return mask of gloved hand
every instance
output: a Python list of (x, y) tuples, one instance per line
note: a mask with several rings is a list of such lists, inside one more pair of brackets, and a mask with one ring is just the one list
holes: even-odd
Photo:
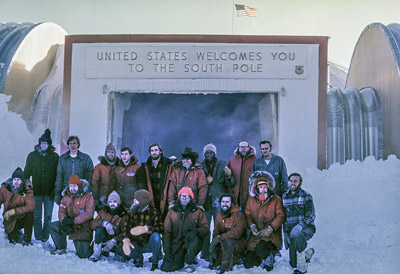
[(194, 241), (195, 238), (198, 234), (198, 232), (196, 228), (194, 228), (190, 230), (186, 235), (185, 240), (186, 242), (190, 242)]
[(61, 194), (59, 193), (55, 193), (54, 198), (55, 203), (58, 205), (60, 205), (61, 201)]
[(219, 243), (220, 245), (221, 240), (219, 235), (215, 237), (214, 238), (210, 244), (209, 251), (209, 257), (210, 263), (214, 263), (218, 256), (218, 249), (217, 247)]
[(258, 235), (259, 237), (259, 231), (255, 224), (254, 223), (251, 227), (250, 225), (250, 230), (253, 235), (257, 237)]
[(103, 246), (103, 251), (108, 252), (117, 244), (117, 240), (114, 238), (110, 239), (112, 240), (107, 241), (104, 247)]
[(15, 209), (10, 209), (12, 210), (7, 210), (9, 211), (5, 212), (4, 217), (4, 219), (8, 221), (10, 217), (14, 216), (16, 212)]
[(132, 236), (137, 236), (147, 233), (149, 231), (149, 227), (146, 225), (142, 226), (138, 226), (131, 228), (130, 232)]
[(129, 256), (131, 253), (131, 248), (134, 249), (134, 247), (129, 238), (125, 238), (122, 240), (123, 244), (123, 251), (126, 256)]
[(264, 237), (262, 238), (270, 237), (271, 235), (274, 231), (274, 229), (270, 226), (268, 226), (268, 227), (264, 229), (259, 232), (259, 237)]
[(112, 225), (109, 221), (105, 220), (103, 220), (102, 223), (102, 225), (106, 230), (109, 235), (114, 235), (115, 233), (115, 226)]
[(207, 183), (210, 184), (213, 182), (213, 177), (211, 176), (207, 176), (206, 179)]
[(284, 241), (285, 249), (289, 249), (289, 244), (290, 246), (291, 242), (289, 234), (285, 232), (284, 235)]
[(226, 165), (224, 168), (224, 172), (227, 178), (230, 179), (232, 173), (231, 169), (229, 169)]
[(290, 238), (295, 238), (299, 236), (303, 228), (303, 225), (299, 223), (297, 225), (293, 227), (290, 233)]
[(73, 218), (69, 218), (67, 217), (63, 219), (61, 224), (64, 226), (70, 225), (74, 224), (74, 220)]

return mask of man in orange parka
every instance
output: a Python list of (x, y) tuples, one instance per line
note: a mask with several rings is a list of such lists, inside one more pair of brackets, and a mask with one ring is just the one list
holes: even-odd
[[(20, 243), (23, 245), (27, 245), (31, 244), (31, 239), (33, 227), (33, 214), (35, 206), (35, 202), (33, 192), (26, 184), (23, 171), (19, 167), (12, 173), (12, 182), (5, 182), (0, 189), (0, 206), (4, 203), (4, 209), (3, 213), (5, 230), (8, 236), (9, 243)], [(19, 238), (19, 231), (23, 228), (24, 230), (23, 240)]]

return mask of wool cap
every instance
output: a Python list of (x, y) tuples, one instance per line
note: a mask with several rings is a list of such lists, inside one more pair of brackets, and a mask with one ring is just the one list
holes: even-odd
[(16, 178), (20, 178), (23, 181), (25, 181), (24, 173), (20, 167), (18, 167), (12, 174), (12, 179)]
[(51, 133), (52, 132), (48, 129), (46, 129), (44, 133), (39, 139), (39, 145), (41, 141), (42, 142), (46, 142), (50, 145), (52, 144)]
[(111, 200), (116, 201), (119, 203), (117, 204), (121, 204), (121, 201), (120, 196), (116, 191), (112, 191), (109, 195), (108, 198), (108, 202), (107, 200), (108, 204)]
[(205, 155), (206, 151), (210, 150), (210, 151), (214, 152), (215, 156), (217, 155), (217, 151), (216, 146), (211, 143), (209, 144), (207, 144), (203, 149), (203, 155)]
[(150, 194), (149, 191), (148, 191), (144, 189), (140, 189), (135, 192), (134, 197), (137, 201), (138, 200), (141, 205), (146, 205), (150, 204), (151, 200)]
[(74, 184), (76, 184), (80, 186), (81, 184), (81, 182), (79, 178), (76, 174), (72, 174), (69, 180), (69, 185)]
[(258, 188), (263, 185), (266, 185), (264, 186), (269, 187), (268, 183), (268, 179), (265, 177), (259, 177), (256, 181), (256, 187)]
[(181, 194), (184, 193), (185, 193), (191, 196), (192, 200), (194, 197), (194, 195), (192, 191), (189, 187), (185, 186), (178, 192), (178, 198), (180, 198)]
[(112, 151), (116, 152), (116, 148), (115, 147), (112, 143), (110, 143), (106, 146), (105, 151), (105, 155), (106, 155), (108, 150), (114, 150)]

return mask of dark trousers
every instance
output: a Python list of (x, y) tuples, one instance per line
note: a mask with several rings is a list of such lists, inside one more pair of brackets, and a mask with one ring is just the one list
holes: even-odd
[(23, 240), (28, 243), (32, 242), (31, 241), (32, 234), (33, 228), (34, 216), (33, 212), (28, 212), (30, 213), (25, 213), (25, 215), (23, 218), (19, 219), (16, 220), (16, 224), (13, 231), (9, 233), (8, 234), (8, 240), (11, 242), (19, 242), (19, 231), (20, 229), (24, 229), (24, 231)]
[(311, 239), (314, 234), (314, 230), (312, 228), (308, 227), (304, 227), (301, 232), (299, 236), (295, 238), (290, 238), (291, 242), (289, 245), (289, 253), (290, 265), (294, 268), (298, 267), (297, 266), (297, 252), (301, 253), (302, 252), (307, 248), (307, 241)]
[(261, 241), (256, 247), (253, 251), (247, 251), (245, 258), (244, 264), (245, 268), (251, 268), (255, 266), (259, 266), (263, 260), (267, 259), (269, 255), (273, 252), (277, 250), (277, 248), (270, 242), (265, 241)]
[(245, 242), (241, 240), (231, 239), (226, 239), (221, 242), (221, 243), (218, 248), (218, 257), (214, 263), (213, 266), (217, 267), (215, 266), (221, 265), (221, 270), (228, 271), (232, 271), (233, 265), (238, 263), (242, 257), (243, 257), (246, 246)]
[(111, 239), (111, 238), (104, 227), (98, 227), (95, 229), (95, 233), (94, 242), (96, 244), (104, 243)]
[[(66, 249), (67, 245), (67, 237), (68, 235), (65, 230), (63, 230), (61, 223), (58, 221), (54, 222), (52, 222), (50, 226), (50, 233), (54, 243), (57, 249)], [(93, 251), (89, 241), (85, 241), (75, 240), (73, 242), (75, 247), (76, 253), (77, 254), (79, 258), (89, 258)]]
[[(210, 237), (210, 233), (204, 238), (203, 245), (201, 252), (201, 258), (209, 259), (209, 255)], [(211, 207), (211, 208), (205, 211), (206, 218), (210, 228), (211, 226), (211, 218), (213, 218), (214, 224), (215, 226), (215, 220), (217, 215), (219, 211), (219, 208), (215, 207)]]
[[(148, 242), (147, 242), (145, 246), (141, 247), (136, 244), (135, 242), (131, 242), (134, 246), (134, 248), (131, 248), (131, 252), (129, 256), (136, 262), (144, 263), (143, 262), (143, 258), (144, 260), (143, 254), (146, 253), (152, 253), (152, 257), (151, 262), (153, 264), (158, 264), (159, 256), (160, 258), (161, 248), (161, 243), (162, 243), (160, 234), (158, 233), (153, 233), (150, 237)], [(118, 248), (117, 253), (118, 254), (122, 256), (124, 256), (124, 254), (122, 248)]]
[(173, 258), (171, 261), (166, 258), (164, 258), (163, 262), (160, 269), (165, 272), (173, 272), (183, 268), (185, 263), (188, 264), (195, 264), (197, 255), (201, 250), (203, 243), (203, 239), (197, 236), (196, 236), (194, 240), (190, 241), (185, 241), (184, 245), (180, 248), (176, 250), (174, 254), (171, 254)]
[[(34, 231), (35, 239), (37, 240), (41, 240), (45, 241), (49, 239), (50, 227), (52, 217), (52, 213), (54, 204), (54, 200), (50, 199), (50, 197), (48, 196), (34, 196), (35, 201), (34, 218)], [(44, 213), (43, 226), (42, 224), (42, 208), (44, 208)]]

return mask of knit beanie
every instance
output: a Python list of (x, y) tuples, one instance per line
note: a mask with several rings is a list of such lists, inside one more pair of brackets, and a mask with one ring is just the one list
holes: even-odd
[(264, 186), (269, 187), (268, 183), (268, 179), (264, 177), (259, 177), (256, 181), (256, 187), (258, 188), (263, 185), (266, 185)]
[(80, 186), (81, 184), (81, 182), (79, 178), (76, 174), (72, 174), (69, 180), (69, 185), (74, 184), (76, 184)]
[(41, 141), (42, 142), (47, 142), (49, 146), (50, 145), (52, 144), (51, 133), (49, 129), (46, 129), (44, 133), (39, 139), (39, 145)]
[(135, 192), (134, 197), (137, 201), (138, 200), (141, 205), (149, 205), (151, 201), (150, 192), (144, 189), (140, 189)]
[(206, 151), (209, 150), (213, 152), (214, 152), (215, 156), (217, 156), (217, 151), (216, 146), (211, 143), (209, 144), (207, 144), (203, 149), (203, 155), (205, 155)]
[(194, 197), (194, 195), (192, 191), (189, 187), (185, 186), (178, 192), (178, 198), (180, 198), (180, 195), (183, 193), (185, 193), (191, 196), (192, 200)]
[(120, 196), (116, 191), (112, 191), (109, 195), (108, 198), (108, 202), (107, 200), (108, 204), (111, 200), (116, 201), (119, 203), (117, 204), (121, 204), (121, 201)]
[(16, 178), (20, 178), (23, 181), (25, 181), (24, 173), (20, 167), (18, 167), (12, 174), (12, 179)]
[(105, 152), (105, 156), (107, 156), (107, 151), (110, 150), (114, 150), (112, 151), (116, 152), (116, 150), (115, 146), (111, 143), (109, 143), (106, 147)]

